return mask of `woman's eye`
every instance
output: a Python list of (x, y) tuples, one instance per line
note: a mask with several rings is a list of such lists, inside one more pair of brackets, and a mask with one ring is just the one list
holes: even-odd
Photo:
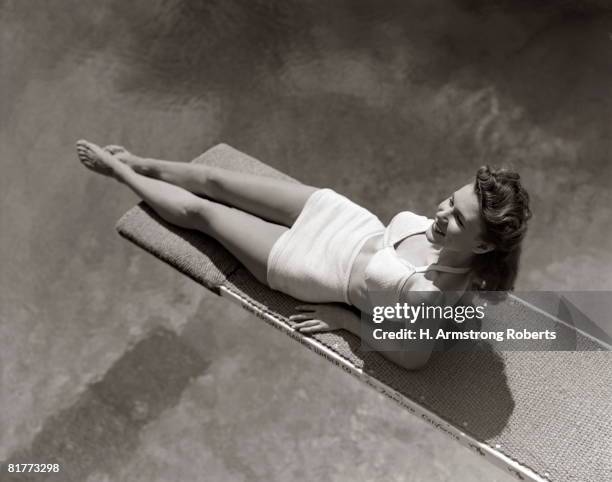
[[(456, 220), (457, 224), (461, 227), (463, 227), (463, 224), (460, 219), (458, 215), (455, 214), (454, 217)], [(452, 208), (454, 205), (454, 200), (452, 196), (450, 199), (449, 197), (449, 203)]]

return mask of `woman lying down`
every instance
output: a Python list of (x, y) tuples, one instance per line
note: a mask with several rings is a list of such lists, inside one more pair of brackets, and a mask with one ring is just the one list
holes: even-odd
[[(530, 216), (529, 199), (517, 173), (504, 169), (494, 170), (485, 165), (477, 170), (474, 180), (450, 193), (438, 206), (434, 220), (405, 210), (396, 215), (386, 228), (374, 214), (332, 190), (209, 166), (139, 157), (120, 146), (111, 145), (103, 148), (89, 141), (77, 141), (78, 157), (85, 166), (96, 172), (113, 178), (129, 187), (163, 219), (180, 227), (200, 231), (216, 239), (240, 261), (261, 283), (299, 299), (316, 304), (298, 306), (290, 319), (294, 329), (307, 334), (344, 329), (361, 336), (362, 317), (338, 304), (345, 303), (364, 313), (372, 313), (374, 306), (419, 305), (440, 304), (446, 293), (460, 294), (468, 290), (512, 291), (517, 274), (522, 243)], [(409, 370), (425, 366), (434, 345), (427, 341), (416, 341), (424, 346), (408, 348), (397, 341), (397, 350), (380, 350), (382, 355)]]

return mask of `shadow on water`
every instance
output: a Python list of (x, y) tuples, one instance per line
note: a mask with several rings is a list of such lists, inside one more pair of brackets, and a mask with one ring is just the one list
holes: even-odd
[[(108, 472), (130, 458), (139, 443), (139, 433), (146, 424), (156, 419), (163, 411), (176, 405), (192, 380), (205, 372), (209, 364), (173, 332), (159, 327), (122, 356), (108, 371), (101, 380), (89, 386), (72, 406), (49, 418), (28, 449), (19, 450), (2, 463), (4, 481), (85, 481), (88, 475), (97, 470)], [(6, 473), (6, 463), (32, 463), (60, 463), (61, 471), (56, 474), (49, 474), (45, 479), (44, 474)]]

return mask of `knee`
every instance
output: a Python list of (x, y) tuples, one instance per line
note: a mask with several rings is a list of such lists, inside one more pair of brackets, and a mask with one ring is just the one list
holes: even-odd
[(227, 221), (228, 211), (234, 211), (233, 208), (205, 199), (198, 197), (183, 206), (184, 217), (186, 221), (199, 230), (203, 231), (213, 237)]
[(211, 210), (210, 201), (199, 199), (188, 202), (183, 206), (182, 215), (186, 223), (200, 230), (204, 230), (210, 227), (212, 214)]
[(206, 194), (214, 199), (223, 199), (228, 190), (228, 179), (227, 172), (225, 169), (212, 166), (207, 166), (204, 174), (205, 186), (206, 186), (205, 190)]

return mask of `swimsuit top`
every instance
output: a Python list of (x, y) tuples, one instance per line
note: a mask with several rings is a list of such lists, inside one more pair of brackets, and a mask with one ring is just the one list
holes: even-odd
[(395, 249), (395, 244), (415, 234), (424, 232), (435, 221), (408, 211), (404, 211), (395, 216), (384, 231), (383, 247), (371, 257), (365, 269), (365, 282), (370, 300), (371, 306), (394, 306), (400, 301), (400, 293), (411, 284), (414, 285), (416, 280), (415, 273), (424, 273), (431, 270), (453, 273), (466, 273), (470, 271), (470, 267), (458, 268), (445, 266), (434, 263), (417, 267), (399, 256)]

